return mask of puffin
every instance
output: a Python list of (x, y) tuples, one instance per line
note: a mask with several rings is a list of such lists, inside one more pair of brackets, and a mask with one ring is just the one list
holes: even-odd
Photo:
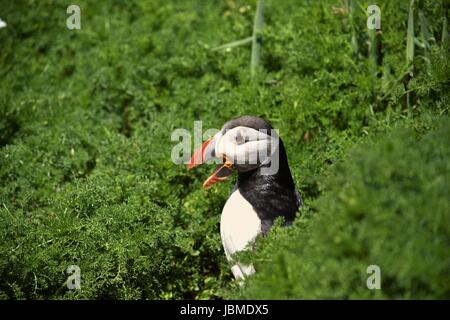
[(224, 181), (237, 171), (237, 177), (236, 182), (223, 208), (220, 221), (220, 230), (221, 238), (226, 257), (232, 266), (231, 270), (235, 279), (242, 285), (245, 278), (256, 272), (253, 264), (245, 265), (234, 261), (233, 256), (236, 252), (247, 250), (259, 235), (266, 235), (273, 225), (276, 218), (280, 217), (284, 218), (283, 226), (291, 225), (303, 203), (302, 198), (295, 186), (289, 166), (285, 147), (276, 130), (266, 121), (258, 116), (245, 115), (226, 122), (218, 132), (206, 141), (195, 151), (188, 164), (188, 168), (191, 169), (201, 164), (217, 163), (214, 173), (203, 182), (203, 188), (209, 188), (215, 183)]

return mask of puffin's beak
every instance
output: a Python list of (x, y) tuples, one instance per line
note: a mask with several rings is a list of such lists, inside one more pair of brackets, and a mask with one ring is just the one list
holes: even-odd
[(209, 138), (209, 139), (202, 143), (201, 147), (196, 150), (190, 160), (188, 164), (188, 169), (192, 169), (194, 167), (204, 163), (209, 160), (213, 158), (215, 154), (215, 142), (214, 137)]
[(232, 165), (230, 162), (227, 161), (223, 164), (219, 164), (216, 168), (213, 174), (207, 178), (208, 179), (204, 181), (203, 186), (204, 188), (208, 188), (212, 186), (214, 184), (218, 182), (221, 182), (227, 179), (233, 172)]
[[(216, 158), (215, 151), (215, 147), (216, 141), (213, 137), (204, 142), (200, 148), (195, 151), (188, 164), (188, 169), (191, 169), (212, 159)], [(223, 163), (218, 165), (215, 170), (213, 174), (207, 178), (203, 184), (203, 188), (209, 188), (214, 184), (226, 180), (233, 172), (233, 164), (224, 157), (223, 158)]]

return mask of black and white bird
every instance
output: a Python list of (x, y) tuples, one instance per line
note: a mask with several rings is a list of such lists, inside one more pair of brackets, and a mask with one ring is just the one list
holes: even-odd
[(226, 202), (221, 215), (220, 230), (223, 246), (227, 259), (234, 264), (231, 269), (235, 278), (241, 281), (255, 272), (253, 265), (244, 265), (233, 262), (232, 254), (246, 249), (255, 239), (260, 234), (265, 235), (270, 229), (277, 217), (284, 217), (285, 224), (290, 224), (295, 219), (297, 211), (302, 205), (302, 199), (294, 184), (284, 146), (276, 131), (263, 119), (253, 116), (243, 116), (226, 122), (221, 130), (211, 138), (204, 142), (200, 148), (196, 150), (187, 167), (192, 168), (200, 164), (214, 161), (219, 164), (213, 174), (202, 184), (206, 189), (213, 184), (227, 179), (233, 172), (237, 171), (237, 179), (234, 189)]

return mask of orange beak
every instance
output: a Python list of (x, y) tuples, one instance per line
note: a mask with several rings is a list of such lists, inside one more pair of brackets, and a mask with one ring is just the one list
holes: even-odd
[(206, 160), (210, 160), (205, 158), (207, 150), (210, 150), (210, 148), (215, 146), (212, 145), (213, 137), (209, 139), (202, 143), (201, 147), (196, 150), (190, 160), (188, 164), (188, 169), (192, 169), (194, 167), (204, 163)]
[[(203, 142), (200, 148), (195, 151), (188, 164), (188, 169), (191, 169), (215, 157), (215, 141), (213, 137)], [(209, 188), (214, 184), (226, 180), (233, 172), (233, 166), (231, 162), (227, 160), (225, 156), (223, 158), (223, 163), (218, 165), (212, 175), (207, 178), (203, 184), (203, 188)]]
[(227, 179), (233, 172), (232, 165), (230, 162), (227, 161), (223, 164), (219, 164), (213, 174), (207, 178), (208, 179), (204, 181), (203, 186), (204, 188), (208, 188), (212, 186), (214, 184), (218, 182), (221, 182)]

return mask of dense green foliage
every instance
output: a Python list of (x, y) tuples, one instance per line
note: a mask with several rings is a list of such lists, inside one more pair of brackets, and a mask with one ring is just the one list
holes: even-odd
[[(382, 76), (377, 77), (370, 62), (365, 12), (357, 5), (352, 28), (344, 1), (319, 0), (300, 1), (267, 1), (260, 71), (256, 79), (250, 81), (250, 46), (212, 52), (214, 46), (251, 36), (256, 1), (125, 1), (80, 1), (82, 30), (67, 30), (65, 1), (1, 1), (0, 17), (9, 24), (0, 33), (0, 298), (211, 298), (235, 296), (276, 298), (333, 297), (360, 297), (374, 293), (360, 289), (367, 263), (379, 263), (386, 275), (380, 297), (448, 297), (448, 257), (443, 252), (448, 246), (448, 179), (448, 138), (448, 122), (444, 122), (439, 132), (421, 138), (417, 152), (406, 132), (389, 143), (384, 137), (367, 155), (355, 152), (341, 169), (332, 169), (355, 143), (368, 143), (400, 123), (419, 137), (435, 127), (436, 118), (447, 118), (450, 102), (448, 46), (441, 43), (442, 13), (440, 2), (427, 1), (425, 11), (435, 41), (427, 52), (417, 47), (414, 76), (408, 85), (415, 102), (409, 113), (405, 106), (406, 30), (409, 1), (378, 1), (383, 13), (383, 57)], [(294, 228), (277, 231), (258, 247), (258, 274), (243, 292), (230, 290), (231, 275), (221, 247), (218, 224), (221, 209), (232, 187), (232, 180), (205, 191), (200, 185), (212, 168), (201, 168), (191, 172), (171, 162), (171, 132), (176, 128), (193, 129), (194, 120), (203, 120), (203, 128), (220, 128), (224, 122), (243, 113), (265, 117), (280, 133), (286, 147), (294, 178), (307, 204)], [(65, 284), (67, 266), (75, 264), (81, 266), (82, 290), (69, 291)], [(276, 261), (268, 257), (276, 243), (287, 242)], [(350, 36), (355, 29), (359, 51), (355, 55)], [(424, 244), (432, 243), (430, 254), (423, 256)], [(402, 150), (417, 160), (417, 164), (400, 155)], [(328, 261), (316, 274), (313, 269), (322, 261)], [(395, 214), (397, 207), (400, 211), (393, 221), (383, 221)], [(405, 263), (394, 261), (403, 252)], [(341, 193), (335, 191), (339, 184), (346, 186)], [(378, 190), (385, 185), (393, 194)], [(400, 176), (391, 178), (397, 168)]]

